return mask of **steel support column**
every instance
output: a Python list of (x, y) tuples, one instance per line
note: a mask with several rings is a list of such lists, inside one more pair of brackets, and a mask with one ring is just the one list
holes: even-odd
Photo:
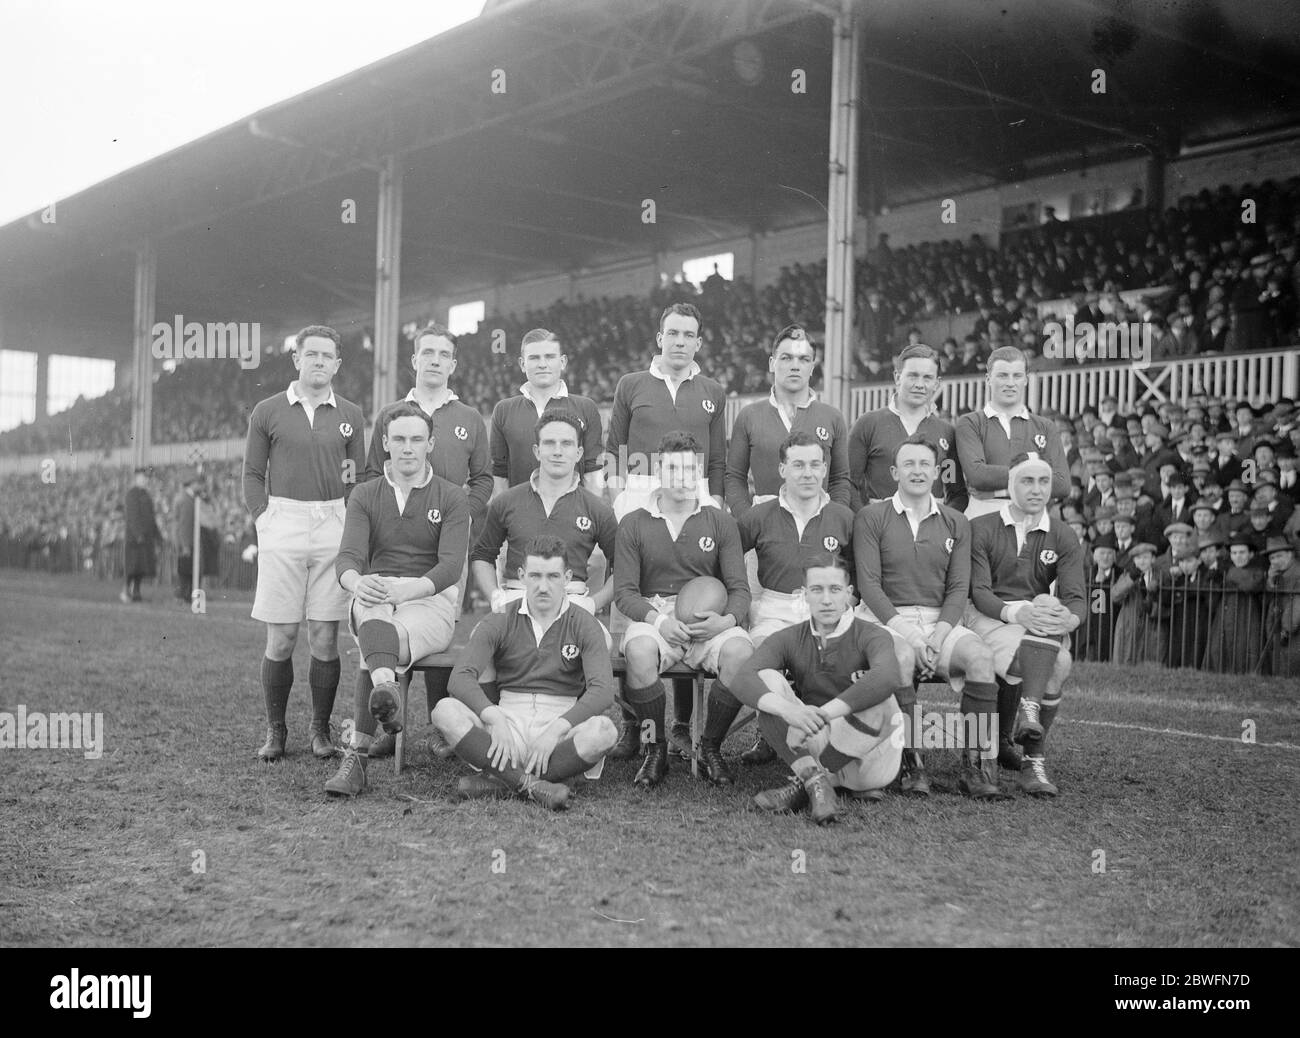
[(827, 310), (823, 370), (825, 378), (824, 399), (847, 416), (849, 409), (849, 390), (853, 369), (854, 321), (854, 243), (857, 207), (859, 91), (861, 40), (853, 0), (842, 0), (833, 26), (829, 166), (827, 275)]
[(400, 265), (402, 210), (402, 166), (398, 155), (390, 154), (384, 160), (379, 177), (378, 213), (376, 236), (376, 262), (372, 417), (376, 416), (381, 407), (397, 399), (397, 351), (399, 335)]
[(147, 241), (136, 250), (133, 339), (132, 450), (133, 465), (140, 466), (150, 465), (152, 442), (152, 407), (153, 385), (152, 329), (155, 322), (157, 271), (157, 257), (152, 241)]

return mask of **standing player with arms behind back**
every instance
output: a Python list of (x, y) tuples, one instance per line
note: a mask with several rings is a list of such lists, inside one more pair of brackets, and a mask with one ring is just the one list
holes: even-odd
[(307, 620), (311, 660), (309, 679), (312, 696), (311, 748), (314, 755), (325, 759), (335, 754), (328, 729), (340, 675), (337, 640), (339, 622), (347, 615), (348, 597), (335, 579), (334, 567), (344, 527), (346, 501), (365, 465), (364, 418), (359, 406), (334, 394), (331, 382), (341, 366), (341, 337), (333, 328), (313, 325), (302, 329), (295, 338), (293, 363), (300, 376), (284, 391), (258, 403), (251, 414), (244, 458), (243, 489), (245, 503), (253, 516), (258, 536), (258, 573), (252, 617), (266, 624), (266, 648), (261, 670), (268, 727), (266, 740), (257, 757), (270, 763), (284, 756), (287, 736), (286, 710), (294, 678), (292, 658), (302, 620)]

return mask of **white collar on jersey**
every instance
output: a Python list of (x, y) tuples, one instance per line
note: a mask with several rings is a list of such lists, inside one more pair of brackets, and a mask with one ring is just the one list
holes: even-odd
[[(794, 513), (788, 502), (786, 492), (786, 488), (784, 485), (779, 489), (777, 497), (780, 507), (793, 515)], [(825, 490), (821, 490), (816, 510), (813, 514), (813, 517), (819, 515), (826, 505), (831, 500), (829, 495)]]
[[(1013, 418), (1020, 418), (1026, 420), (1031, 418), (1026, 406), (1022, 403), (1017, 411), (1014, 412), (1008, 417)], [(994, 408), (991, 403), (986, 403), (983, 409), (984, 415), (989, 418), (1000, 418), (1001, 413)]]
[[(665, 515), (661, 509), (660, 506), (662, 488), (657, 488), (652, 492), (646, 511), (653, 517), (661, 519), (666, 519)], [(685, 517), (688, 518), (701, 512), (704, 506), (697, 496), (696, 504), (694, 510)]]
[[(806, 408), (818, 400), (817, 394), (813, 389), (808, 389), (808, 399), (802, 404), (797, 405), (798, 409), (802, 409)], [(780, 406), (775, 395), (775, 390), (773, 386), (769, 393), (769, 401), (772, 406), (779, 410)]]
[[(890, 397), (886, 408), (895, 415), (901, 418), (901, 413), (897, 406), (897, 392), (893, 392)], [(938, 406), (932, 402), (927, 413), (923, 416), (922, 420), (935, 415), (938, 413)]]
[[(897, 490), (890, 500), (896, 513), (901, 515), (906, 511), (905, 506), (902, 501), (900, 493)], [(922, 516), (922, 520), (931, 516), (939, 514), (939, 504), (932, 493), (930, 496), (930, 507), (928, 512)]]
[[(420, 405), (415, 392), (414, 386), (403, 399), (403, 400), (415, 403), (423, 410), (422, 404)], [(441, 406), (445, 406), (450, 402), (459, 400), (458, 395), (448, 387), (448, 396)]]
[[(557, 399), (569, 396), (566, 382), (562, 379), (560, 379), (556, 390), (552, 395), (550, 399)], [(537, 402), (529, 392), (529, 383), (525, 382), (519, 386), (519, 391), (520, 395), (526, 398), (536, 406)]]
[[(431, 464), (426, 460), (423, 477), (420, 482), (413, 485), (412, 489), (418, 489), (428, 485), (432, 480), (434, 473)], [(391, 476), (391, 466), (392, 464), (391, 459), (384, 462), (383, 469), (383, 474), (385, 479), (394, 490), (395, 494), (398, 492), (398, 488)]]
[[(1050, 532), (1050, 518), (1046, 509), (1040, 515), (1039, 519), (1034, 525), (1027, 528), (1025, 533), (1035, 530), (1046, 532)], [(1004, 525), (1014, 527), (1018, 525), (1011, 515), (1011, 505), (1008, 501), (1000, 508), (999, 512)]]
[[(534, 469), (529, 478), (529, 483), (532, 490), (540, 495), (539, 480), (540, 469)], [(570, 485), (561, 493), (561, 497), (566, 495), (579, 487), (581, 483), (581, 476), (575, 471)]]
[[(661, 357), (657, 355), (651, 361), (648, 370), (652, 376), (667, 382), (668, 378), (660, 366)], [(692, 361), (690, 367), (685, 375), (679, 381), (684, 382), (692, 379), (697, 375), (701, 374), (702, 370), (696, 362)]]
[[(286, 392), (287, 399), (291, 406), (300, 402), (305, 402), (305, 398), (297, 392), (296, 381), (290, 383)], [(337, 409), (337, 401), (333, 390), (331, 386), (330, 395), (322, 402)]]
[(854, 618), (854, 612), (850, 607), (841, 618), (835, 630), (828, 635), (823, 636), (818, 632), (814, 621), (811, 617), (808, 621), (809, 627), (811, 632), (815, 638), (837, 638), (844, 634), (852, 625)]

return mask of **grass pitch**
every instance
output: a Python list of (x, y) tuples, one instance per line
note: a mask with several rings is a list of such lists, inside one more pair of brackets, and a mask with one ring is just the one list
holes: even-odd
[[(0, 943), (7, 945), (876, 945), (1293, 945), (1300, 941), (1300, 688), (1278, 679), (1079, 665), (1069, 684), (1050, 747), (1058, 800), (975, 804), (943, 791), (920, 803), (895, 796), (871, 807), (845, 802), (839, 824), (819, 830), (804, 817), (766, 817), (750, 807), (752, 794), (783, 781), (781, 765), (741, 770), (739, 786), (722, 792), (693, 779), (677, 760), (665, 787), (643, 794), (630, 787), (635, 764), (610, 762), (601, 781), (580, 786), (568, 812), (555, 816), (525, 802), (459, 802), (454, 787), (463, 766), (431, 758), (414, 728), (412, 766), (399, 780), (387, 760), (371, 765), (369, 792), (349, 803), (327, 799), (321, 787), (336, 765), (309, 756), (306, 638), (300, 638), (289, 718), (291, 758), (269, 767), (253, 758), (264, 733), (259, 667), (264, 638), (243, 600), (211, 599), (203, 617), (163, 599), (130, 608), (116, 602), (117, 585), (0, 571), (0, 710), (103, 712), (106, 745), (99, 761), (72, 750), (0, 750)], [(343, 638), (344, 670), (334, 718), (336, 732), (351, 709), (356, 647)], [(940, 784), (955, 788), (956, 754), (936, 752), (927, 757)], [(955, 700), (945, 687), (922, 687), (927, 707)], [(748, 727), (727, 745), (736, 754), (753, 736)]]

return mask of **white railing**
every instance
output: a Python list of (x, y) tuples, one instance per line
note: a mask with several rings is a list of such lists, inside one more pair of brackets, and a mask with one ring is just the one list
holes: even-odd
[[(1300, 396), (1300, 350), (1284, 350), (1177, 359), (1138, 367), (1126, 362), (1107, 364), (1086, 363), (1035, 372), (1030, 382), (1029, 406), (1035, 412), (1052, 410), (1076, 418), (1084, 407), (1111, 395), (1121, 402), (1121, 410), (1134, 404), (1184, 400), (1197, 394), (1250, 401), (1254, 405)], [(98, 451), (58, 452), (48, 455), (0, 456), (0, 475), (39, 472), (43, 463), (51, 456), (59, 469), (74, 471), (84, 468), (125, 466), (132, 463), (130, 447)], [(242, 458), (244, 438), (154, 445), (152, 463), (159, 466)], [(943, 379), (938, 404), (942, 414), (954, 416), (983, 407), (986, 383), (983, 374)], [(887, 405), (893, 390), (892, 382), (856, 384), (850, 390), (848, 421), (851, 425), (860, 415)], [(728, 398), (725, 411), (728, 432), (742, 407), (764, 398), (765, 393)], [(608, 423), (609, 408), (601, 408), (602, 419)]]

